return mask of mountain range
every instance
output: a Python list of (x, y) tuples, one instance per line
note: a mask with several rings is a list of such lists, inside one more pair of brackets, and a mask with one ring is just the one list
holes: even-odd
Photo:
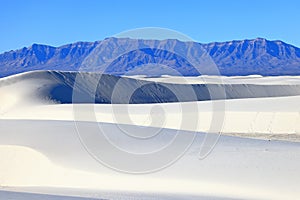
[(123, 38), (115, 38), (111, 37), (101, 41), (91, 42), (79, 42), (58, 47), (37, 44), (17, 50), (7, 52), (0, 54), (0, 77), (3, 77), (27, 71), (44, 70), (76, 71), (99, 72), (116, 75), (149, 75), (153, 76), (158, 75), (174, 75), (195, 76), (207, 74), (212, 75), (217, 73), (208, 66), (201, 71), (195, 69), (195, 64), (190, 62), (189, 57), (200, 58), (204, 55), (208, 56), (218, 69), (221, 75), (231, 76), (250, 75), (254, 74), (266, 76), (287, 75), (300, 75), (300, 48), (291, 45), (278, 40), (274, 41), (270, 41), (262, 38), (258, 38), (250, 40), (238, 40), (226, 42), (216, 42), (205, 44), (194, 42), (185, 42), (174, 39), (162, 40), (150, 40)]

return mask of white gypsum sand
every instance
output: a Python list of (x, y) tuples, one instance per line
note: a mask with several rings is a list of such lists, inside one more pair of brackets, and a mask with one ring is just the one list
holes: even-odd
[[(28, 79), (22, 79), (22, 75), (16, 75), (19, 79), (6, 85), (8, 78), (0, 80), (0, 125), (1, 129), (0, 138), (0, 186), (7, 190), (36, 192), (68, 196), (95, 197), (117, 199), (141, 199), (149, 194), (151, 198), (184, 197), (192, 199), (206, 198), (235, 199), (298, 199), (300, 194), (297, 186), (300, 180), (300, 144), (291, 141), (297, 140), (299, 132), (299, 97), (295, 96), (225, 100), (225, 117), (224, 126), (221, 132), (225, 134), (252, 137), (259, 137), (264, 140), (250, 139), (241, 137), (221, 136), (211, 154), (203, 160), (199, 160), (198, 156), (205, 133), (198, 133), (197, 138), (189, 150), (182, 158), (169, 167), (152, 174), (136, 175), (124, 174), (110, 169), (97, 162), (83, 147), (78, 137), (73, 119), (73, 105), (67, 104), (58, 104), (44, 97), (40, 90), (54, 83), (43, 77), (32, 77)], [(152, 123), (149, 114), (153, 104), (127, 105), (98, 105), (79, 105), (84, 108), (92, 106), (95, 111), (97, 121), (108, 130), (112, 130), (114, 138), (127, 148), (135, 148), (128, 139), (122, 137), (123, 133), (114, 126), (115, 123), (122, 123), (146, 126)], [(155, 104), (165, 110), (166, 118), (163, 128), (180, 129), (181, 108), (182, 104), (192, 105), (197, 102), (188, 102)], [(213, 105), (211, 101), (197, 103), (199, 114), (199, 125), (196, 131), (203, 132), (209, 131)], [(125, 114), (117, 112), (128, 108), (132, 122), (116, 120), (115, 115)], [(154, 142), (150, 142), (144, 148), (154, 148), (167, 142), (163, 139), (158, 139)], [(281, 83), (289, 82), (289, 77), (280, 77)], [(268, 138), (282, 139), (290, 141), (269, 141)], [(243, 81), (243, 77), (234, 77), (235, 81)], [(170, 129), (163, 129), (163, 132), (172, 133)], [(257, 84), (260, 77), (253, 77)], [(267, 77), (263, 77), (264, 81), (268, 83)], [(88, 121), (79, 123), (97, 123)], [(183, 128), (189, 130), (188, 126)], [(278, 79), (275, 85), (279, 84)], [(153, 117), (157, 117), (154, 112)]]

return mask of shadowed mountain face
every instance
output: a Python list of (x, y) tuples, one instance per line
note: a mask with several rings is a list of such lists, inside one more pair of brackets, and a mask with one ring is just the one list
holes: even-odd
[[(0, 55), (0, 77), (4, 77), (10, 75), (22, 72), (36, 70), (54, 70), (75, 71), (102, 72), (115, 75), (122, 75), (127, 74), (134, 75), (138, 74), (143, 75), (173, 75), (196, 76), (200, 74), (193, 66), (190, 62), (184, 59), (190, 56), (197, 58), (207, 53), (215, 63), (219, 70), (221, 75), (248, 75), (252, 74), (269, 75), (300, 75), (300, 49), (280, 41), (270, 41), (260, 38), (252, 40), (233, 41), (229, 42), (202, 44), (194, 42), (182, 42), (174, 39), (160, 41), (156, 40), (142, 40), (123, 38), (108, 38), (102, 41), (92, 42), (80, 42), (59, 47), (54, 47), (43, 45), (34, 44), (30, 47), (4, 53)], [(201, 74), (217, 74), (211, 70), (209, 69), (202, 70)], [(136, 49), (128, 52), (123, 49)], [(103, 63), (109, 63), (109, 65), (104, 67)], [(90, 63), (92, 57), (93, 59), (93, 64)], [(172, 52), (180, 52), (179, 55)], [(154, 46), (158, 48), (150, 48)]]

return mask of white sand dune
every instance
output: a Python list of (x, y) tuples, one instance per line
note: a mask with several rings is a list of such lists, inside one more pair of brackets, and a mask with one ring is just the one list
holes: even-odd
[[(164, 114), (164, 128), (179, 129), (204, 132), (214, 132), (209, 128), (212, 121), (212, 113), (216, 111), (216, 104), (222, 104), (220, 112), (224, 115), (224, 119), (223, 128), (219, 131), (225, 134), (242, 135), (250, 137), (258, 137), (276, 139), (298, 140), (298, 136), (300, 132), (300, 96), (293, 96), (300, 93), (300, 77), (267, 77), (249, 76), (247, 77), (223, 77), (227, 83), (240, 82), (240, 87), (231, 89), (227, 91), (227, 96), (232, 96), (233, 99), (221, 100), (178, 103), (148, 104), (113, 104), (77, 105), (83, 113), (92, 106), (96, 117), (95, 121), (102, 122), (128, 124), (133, 124), (143, 126), (147, 126), (162, 127), (161, 123), (153, 123), (152, 118), (157, 118)], [(62, 120), (71, 121), (75, 119), (73, 113), (74, 109), (72, 104), (59, 104), (60, 96), (68, 96), (72, 98), (70, 94), (71, 82), (75, 80), (75, 74), (66, 72), (62, 73), (48, 71), (42, 72), (31, 72), (1, 79), (0, 82), (0, 119), (25, 119)], [(181, 127), (182, 113), (182, 106), (188, 107), (193, 116), (198, 117), (198, 125), (196, 129), (191, 126)], [(89, 73), (84, 75), (88, 83), (92, 84), (94, 75)], [(179, 77), (167, 77), (163, 78), (169, 82), (180, 81)], [(57, 88), (65, 88), (69, 87), (66, 93), (61, 92), (55, 93)], [(109, 76), (104, 78), (107, 83), (111, 82), (117, 77)], [(201, 81), (200, 77), (187, 77), (183, 79)], [(239, 99), (239, 95), (244, 96), (247, 92), (252, 98)], [(213, 77), (205, 76), (212, 82), (217, 81), (218, 77)], [(157, 113), (151, 111), (157, 107), (164, 111)], [(251, 87), (252, 89), (245, 93), (239, 92), (239, 90), (246, 90)], [(256, 93), (255, 89), (259, 85), (260, 94)], [(135, 79), (126, 79), (129, 85)], [(269, 85), (276, 79), (276, 85)], [(130, 120), (124, 116), (129, 115), (125, 111), (129, 112)], [(150, 79), (154, 81), (158, 81), (162, 78)], [(273, 97), (263, 98), (259, 96), (275, 96)], [(83, 118), (83, 122), (91, 120)], [(105, 88), (112, 90), (113, 86)], [(156, 95), (159, 103), (161, 99)], [(196, 106), (199, 110), (192, 110)], [(140, 96), (135, 100), (139, 101)], [(151, 90), (148, 92), (156, 92)], [(287, 83), (294, 83), (291, 85)], [(176, 87), (179, 85), (172, 85)]]
[[(184, 157), (170, 167), (156, 173), (143, 175), (128, 175), (120, 173), (105, 167), (91, 157), (81, 145), (73, 123), (60, 121), (12, 121), (1, 121), (1, 127), (5, 127), (1, 132), (1, 175), (1, 186), (38, 187), (49, 187), (74, 188), (111, 191), (119, 190), (125, 192), (166, 194), (204, 196), (229, 198), (272, 199), (297, 199), (299, 195), (298, 185), (299, 179), (299, 165), (300, 147), (298, 143), (246, 139), (222, 136), (212, 153), (203, 160), (198, 160), (198, 154), (204, 135), (199, 134), (194, 144)], [(109, 128), (110, 124), (103, 124)], [(127, 141), (129, 146), (131, 141)]]
[(238, 76), (209, 76), (205, 75), (196, 77), (194, 76), (189, 77), (175, 76), (166, 76), (168, 75), (157, 77), (149, 77), (138, 75), (134, 76), (127, 76), (128, 78), (132, 78), (140, 80), (144, 80), (151, 81), (167, 83), (188, 84), (217, 84), (221, 82), (224, 84), (244, 84), (267, 85), (299, 85), (300, 83), (300, 76), (272, 76), (264, 77), (260, 75)]
[[(231, 100), (226, 100), (225, 105), (223, 126), (219, 133), (225, 134), (252, 137), (257, 137), (267, 139), (281, 139), (293, 141), (300, 141), (300, 96), (292, 97), (264, 98)], [(214, 132), (210, 127), (212, 120), (214, 106), (211, 101), (206, 102), (171, 103), (159, 104), (119, 105), (101, 104), (93, 105), (85, 104), (75, 106), (84, 114), (85, 110), (93, 109), (95, 116), (95, 121), (108, 123), (131, 124), (142, 126), (162, 127), (162, 124), (152, 119), (155, 118), (164, 117), (163, 126), (165, 128), (204, 132)], [(73, 114), (74, 110), (73, 105), (69, 104), (55, 104), (49, 105), (15, 106), (5, 111), (0, 115), (0, 119), (17, 119), (46, 120), (55, 120), (74, 121), (74, 116)], [(182, 118), (181, 105), (192, 108), (196, 105), (199, 110), (191, 111), (193, 116), (198, 117), (198, 124), (196, 129), (192, 126), (182, 126)], [(150, 111), (158, 107), (163, 109), (163, 113), (155, 113)], [(84, 121), (89, 121), (89, 119), (81, 119)]]
[[(270, 79), (262, 78), (262, 84), (257, 84), (259, 78), (254, 77), (254, 82), (246, 81), (242, 78), (226, 78), (231, 81), (223, 82), (223, 78), (209, 77), (208, 83), (203, 83), (202, 78), (208, 79), (206, 76), (198, 78), (200, 82), (196, 84), (186, 84), (194, 81), (189, 81), (197, 78), (166, 78), (167, 83), (159, 83), (161, 79), (146, 81), (132, 78), (93, 73), (75, 72), (41, 71), (35, 71), (4, 78), (0, 80), (1, 96), (5, 97), (3, 101), (7, 99), (11, 101), (17, 101), (35, 103), (38, 101), (46, 102), (50, 100), (55, 102), (64, 103), (116, 103), (120, 104), (135, 103), (153, 103), (184, 102), (213, 100), (254, 98), (265, 97), (274, 97), (293, 96), (300, 95), (300, 84), (297, 78), (293, 78), (291, 82), (289, 77), (285, 78), (281, 77), (273, 84), (264, 84)], [(238, 82), (240, 79), (240, 83), (231, 84), (231, 82)], [(14, 95), (22, 95), (20, 98)], [(183, 83), (176, 84), (181, 81)], [(271, 77), (270, 80), (275, 79)]]
[[(83, 114), (92, 107), (96, 117), (94, 122), (88, 118), (77, 123), (89, 127), (96, 123), (107, 130), (115, 142), (125, 148), (132, 150), (147, 151), (166, 144), (170, 138), (160, 137), (146, 144), (133, 145), (132, 141), (115, 125), (122, 124), (156, 127), (168, 136), (173, 136), (177, 129), (183, 129), (182, 134), (188, 134), (195, 129), (181, 126), (182, 106), (193, 107), (197, 104), (198, 111), (191, 116), (198, 116), (199, 124), (195, 130), (199, 132), (196, 139), (185, 155), (171, 166), (155, 173), (136, 175), (132, 175), (118, 172), (106, 167), (93, 158), (86, 150), (81, 142), (74, 122), (74, 104), (59, 104), (57, 98), (52, 98), (59, 96), (58, 90), (68, 91), (72, 77), (68, 76), (64, 86), (61, 85), (65, 74), (52, 72), (33, 72), (0, 79), (0, 189), (0, 195), (7, 197), (11, 194), (14, 199), (72, 199), (76, 197), (93, 199), (210, 199), (299, 199), (300, 195), (298, 188), (300, 180), (300, 143), (291, 141), (298, 141), (300, 130), (299, 106), (300, 102), (298, 81), (298, 77), (277, 77), (276, 82), (271, 76), (270, 81), (274, 80), (274, 84), (270, 84), (267, 77), (232, 77), (230, 81), (240, 83), (229, 100), (176, 103), (118, 105), (102, 104), (93, 105), (89, 104), (76, 105)], [(224, 127), (219, 131), (224, 134), (261, 138), (255, 139), (222, 135), (211, 153), (205, 159), (199, 160), (199, 155), (205, 136), (204, 132), (214, 132), (209, 129), (214, 103), (219, 101), (225, 104), (225, 110), (218, 110), (225, 113)], [(165, 111), (165, 123), (153, 123), (153, 119), (161, 117), (161, 113), (153, 113), (154, 106), (159, 107)], [(242, 94), (243, 100), (236, 97), (241, 86), (252, 89)], [(128, 110), (131, 121), (121, 116)], [(252, 92), (260, 82), (259, 93)], [(274, 96), (270, 98), (262, 98), (262, 95)], [(289, 141), (266, 140), (268, 139), (280, 139)], [(17, 192), (30, 192), (27, 195)], [(251, 94), (250, 98), (243, 98)], [(149, 127), (145, 129), (157, 129)]]
[[(220, 197), (226, 198), (249, 199), (297, 199), (299, 195), (298, 185), (299, 179), (299, 164), (300, 147), (297, 143), (246, 139), (222, 136), (211, 154), (203, 160), (199, 160), (197, 156), (203, 140), (204, 134), (199, 133), (193, 145), (184, 157), (168, 168), (152, 174), (138, 175), (123, 174), (105, 167), (91, 157), (81, 144), (77, 135), (73, 122), (53, 121), (22, 120), (17, 122), (13, 120), (1, 120), (1, 127), (7, 127), (1, 130), (1, 168), (0, 173), (1, 186), (20, 187), (49, 187), (74, 188), (110, 191), (119, 190), (119, 192), (152, 193), (158, 195), (171, 194), (175, 196), (180, 195)], [(111, 127), (116, 137), (120, 136), (116, 130)], [(112, 125), (103, 124), (107, 129)]]

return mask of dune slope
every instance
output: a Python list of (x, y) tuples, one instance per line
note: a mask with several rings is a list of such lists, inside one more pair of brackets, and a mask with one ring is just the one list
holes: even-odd
[[(9, 98), (6, 94), (8, 90), (14, 95), (22, 93), (26, 94), (22, 100), (26, 100), (26, 97), (31, 98), (30, 101), (51, 101), (65, 104), (66, 103), (115, 103), (119, 104), (136, 103), (155, 103), (178, 102), (201, 101), (207, 100), (230, 99), (291, 96), (300, 95), (300, 80), (298, 84), (277, 84), (273, 85), (267, 84), (255, 84), (251, 83), (241, 84), (222, 84), (222, 80), (215, 78), (216, 83), (188, 84), (178, 84), (141, 80), (136, 79), (95, 73), (73, 72), (43, 71), (35, 71), (4, 78), (0, 79), (0, 94), (5, 98)], [(187, 83), (188, 79), (182, 77), (182, 83)], [(15, 100), (20, 98), (9, 97)], [(75, 93), (76, 98), (73, 98)], [(198, 78), (202, 81), (204, 79)]]

